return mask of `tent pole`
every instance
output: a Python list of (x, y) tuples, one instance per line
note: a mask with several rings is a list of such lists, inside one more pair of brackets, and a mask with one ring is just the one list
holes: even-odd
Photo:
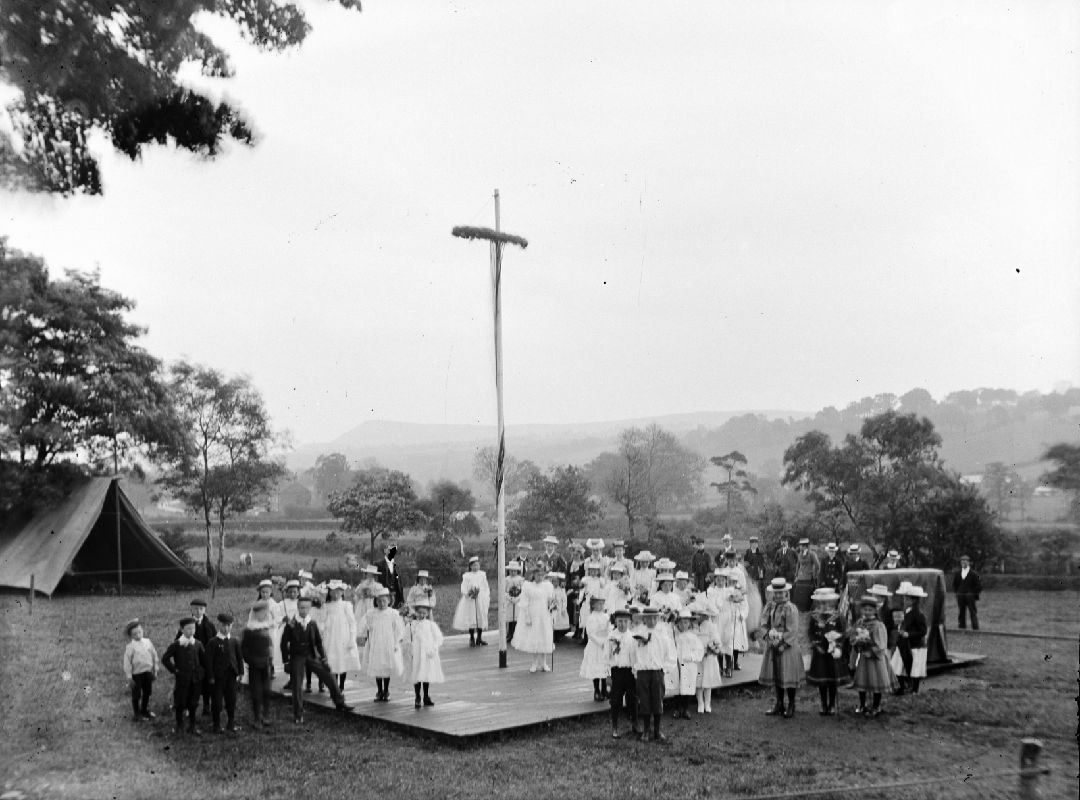
[(121, 536), (120, 506), (119, 501), (119, 482), (118, 478), (114, 478), (113, 482), (114, 496), (114, 509), (116, 532), (117, 558), (117, 574), (119, 595), (123, 597), (122, 559)]

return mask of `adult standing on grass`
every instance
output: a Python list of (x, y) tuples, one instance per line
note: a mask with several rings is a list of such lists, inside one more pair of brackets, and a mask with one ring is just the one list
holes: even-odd
[[(773, 708), (765, 713), (770, 716), (781, 715), (789, 719), (794, 715), (796, 692), (803, 682), (804, 667), (798, 642), (799, 624), (799, 612), (790, 599), (791, 585), (781, 576), (772, 580), (769, 586), (771, 596), (762, 612), (759, 628), (759, 637), (765, 642), (766, 648), (759, 677), (760, 684), (774, 687), (776, 699)], [(788, 703), (785, 708), (785, 692)]]
[[(765, 573), (766, 561), (764, 553), (759, 548), (759, 537), (753, 534), (749, 539), (749, 547), (743, 557), (743, 561), (748, 578), (752, 581), (759, 597), (759, 607), (763, 605), (765, 600)], [(698, 590), (704, 591), (704, 587)]]
[(972, 630), (979, 630), (979, 625), (976, 604), (981, 594), (981, 579), (979, 574), (972, 568), (970, 556), (963, 554), (960, 558), (960, 569), (954, 574), (953, 589), (957, 599), (959, 617), (958, 626), (961, 630), (966, 628), (966, 615), (970, 612)]
[(545, 570), (535, 563), (531, 568), (530, 578), (522, 583), (518, 610), (520, 623), (516, 629), (513, 645), (516, 650), (534, 655), (530, 673), (552, 671), (547, 656), (554, 651), (553, 630), (550, 604), (554, 597), (554, 587), (545, 577)]
[(853, 542), (848, 546), (846, 560), (844, 567), (844, 573), (845, 583), (849, 573), (859, 571), (865, 571), (870, 569), (868, 562), (862, 558), (860, 545)]
[(488, 646), (481, 636), (489, 623), (490, 599), (490, 587), (485, 573), (480, 568), (479, 556), (469, 557), (467, 572), (463, 573), (460, 591), (461, 597), (457, 605), (452, 623), (453, 629), (462, 631), (469, 630), (469, 647)]
[(397, 546), (393, 543), (386, 545), (384, 559), (378, 563), (379, 583), (390, 591), (390, 608), (399, 609), (405, 602), (405, 595), (402, 582), (395, 561), (398, 550)]
[(810, 596), (817, 587), (821, 569), (819, 560), (816, 554), (810, 550), (810, 544), (809, 539), (804, 537), (799, 540), (794, 586), (792, 592), (792, 601), (800, 613), (808, 613), (811, 606)]

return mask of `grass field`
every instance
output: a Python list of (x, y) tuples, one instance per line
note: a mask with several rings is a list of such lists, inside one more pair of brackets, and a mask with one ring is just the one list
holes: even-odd
[[(409, 737), (327, 714), (310, 714), (304, 727), (293, 726), (282, 703), (269, 732), (242, 731), (238, 737), (175, 738), (166, 712), (172, 681), (166, 674), (155, 686), (156, 723), (130, 723), (130, 704), (120, 665), (124, 620), (137, 615), (146, 620), (151, 638), (163, 649), (191, 595), (172, 591), (127, 597), (69, 596), (37, 601), (30, 617), (24, 597), (0, 596), (0, 730), (6, 743), (0, 755), (0, 792), (17, 791), (30, 798), (234, 798), (295, 796), (429, 798), (660, 797), (737, 797), (767, 792), (983, 773), (1016, 766), (1020, 737), (1037, 734), (1046, 744), (1045, 760), (1054, 771), (1044, 786), (1045, 797), (1076, 796), (1076, 642), (971, 635), (950, 637), (951, 647), (989, 655), (986, 663), (928, 683), (920, 696), (885, 699), (886, 715), (869, 721), (845, 713), (835, 718), (818, 717), (812, 690), (801, 690), (799, 713), (790, 722), (762, 716), (768, 701), (761, 689), (725, 693), (711, 716), (664, 723), (672, 744), (665, 748), (609, 738), (606, 722), (599, 718), (570, 722), (461, 749)], [(1075, 636), (1080, 629), (1080, 593), (1003, 592), (986, 594), (980, 609), (984, 629), (1023, 631), (1032, 622), (1048, 633)], [(928, 797), (999, 797), (1016, 779), (935, 789)], [(221, 590), (210, 609), (240, 611), (251, 601), (251, 590)], [(446, 633), (458, 587), (440, 586), (436, 617)], [(854, 704), (853, 692), (840, 693), (845, 712)], [(928, 795), (889, 790), (889, 799)], [(241, 725), (250, 717), (245, 698), (241, 698)]]

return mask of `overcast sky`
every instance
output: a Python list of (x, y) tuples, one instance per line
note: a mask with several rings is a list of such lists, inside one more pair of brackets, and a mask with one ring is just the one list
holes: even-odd
[(254, 379), (275, 420), (300, 442), (327, 440), (368, 419), (495, 423), (488, 253), (485, 244), (451, 238), (454, 224), (493, 225), (492, 189), (501, 189), (503, 228), (528, 238), (528, 250), (507, 250), (503, 277), (507, 423), (591, 421), (700, 410), (782, 408), (807, 410), (922, 385), (935, 395), (979, 385), (1048, 390), (1061, 381), (1080, 383), (1080, 63), (1080, 6), (1074, 2), (834, 2), (365, 0), (362, 15), (317, 2), (308, 6), (313, 32), (299, 51), (261, 55), (240, 44), (226, 24), (206, 25), (233, 53), (238, 76), (216, 88), (247, 111), (261, 136), (257, 148), (233, 146), (214, 163), (158, 147), (133, 164), (103, 151), (105, 197), (66, 199), (0, 194), (0, 220), (12, 246), (44, 256), (52, 267), (100, 268), (103, 283), (137, 301), (134, 319), (150, 328), (144, 346), (166, 361), (182, 357)]

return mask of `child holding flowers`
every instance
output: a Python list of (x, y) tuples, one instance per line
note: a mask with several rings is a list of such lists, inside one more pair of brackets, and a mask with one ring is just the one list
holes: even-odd
[[(794, 716), (796, 691), (802, 683), (804, 671), (800, 649), (798, 644), (799, 622), (798, 610), (790, 601), (791, 585), (781, 576), (772, 580), (769, 586), (773, 595), (762, 612), (759, 627), (759, 636), (765, 643), (765, 651), (758, 683), (774, 687), (776, 695), (776, 701), (772, 709), (765, 713), (770, 716), (779, 715), (789, 718)], [(784, 702), (786, 691), (787, 707)]]
[[(855, 710), (856, 714), (874, 717), (881, 713), (881, 700), (883, 691), (895, 691), (899, 685), (889, 663), (887, 652), (888, 635), (882, 622), (877, 619), (878, 609), (876, 597), (868, 594), (862, 597), (859, 602), (860, 615), (847, 634), (851, 643), (851, 663), (854, 685), (859, 695), (859, 705)], [(872, 707), (868, 710), (866, 705), (867, 693), (872, 695)]]
[(831, 587), (819, 587), (811, 596), (812, 608), (808, 636), (812, 649), (811, 663), (807, 676), (807, 681), (818, 686), (821, 703), (821, 715), (830, 716), (836, 714), (837, 688), (841, 680), (846, 680), (848, 675), (847, 665), (842, 656), (842, 642), (846, 629), (845, 617), (838, 612), (839, 595)]
[(488, 619), (490, 600), (490, 591), (485, 573), (480, 570), (479, 557), (471, 556), (468, 563), (468, 570), (462, 575), (461, 590), (461, 597), (456, 608), (452, 626), (455, 630), (468, 630), (470, 635), (469, 646), (486, 646), (487, 642), (483, 640), (482, 635), (488, 624)]
[(697, 628), (695, 632), (703, 648), (703, 657), (699, 663), (695, 694), (697, 701), (698, 713), (711, 713), (711, 702), (712, 690), (721, 686), (721, 671), (719, 663), (719, 657), (721, 653), (721, 645), (718, 630), (712, 619), (716, 616), (716, 610), (707, 599), (701, 597), (699, 602), (691, 606), (697, 623)]
[(411, 614), (415, 617), (415, 607), (418, 602), (423, 602), (428, 605), (430, 612), (433, 612), (436, 602), (436, 597), (429, 570), (420, 569), (417, 573), (417, 581), (415, 585), (411, 587), (407, 595), (406, 604)]

